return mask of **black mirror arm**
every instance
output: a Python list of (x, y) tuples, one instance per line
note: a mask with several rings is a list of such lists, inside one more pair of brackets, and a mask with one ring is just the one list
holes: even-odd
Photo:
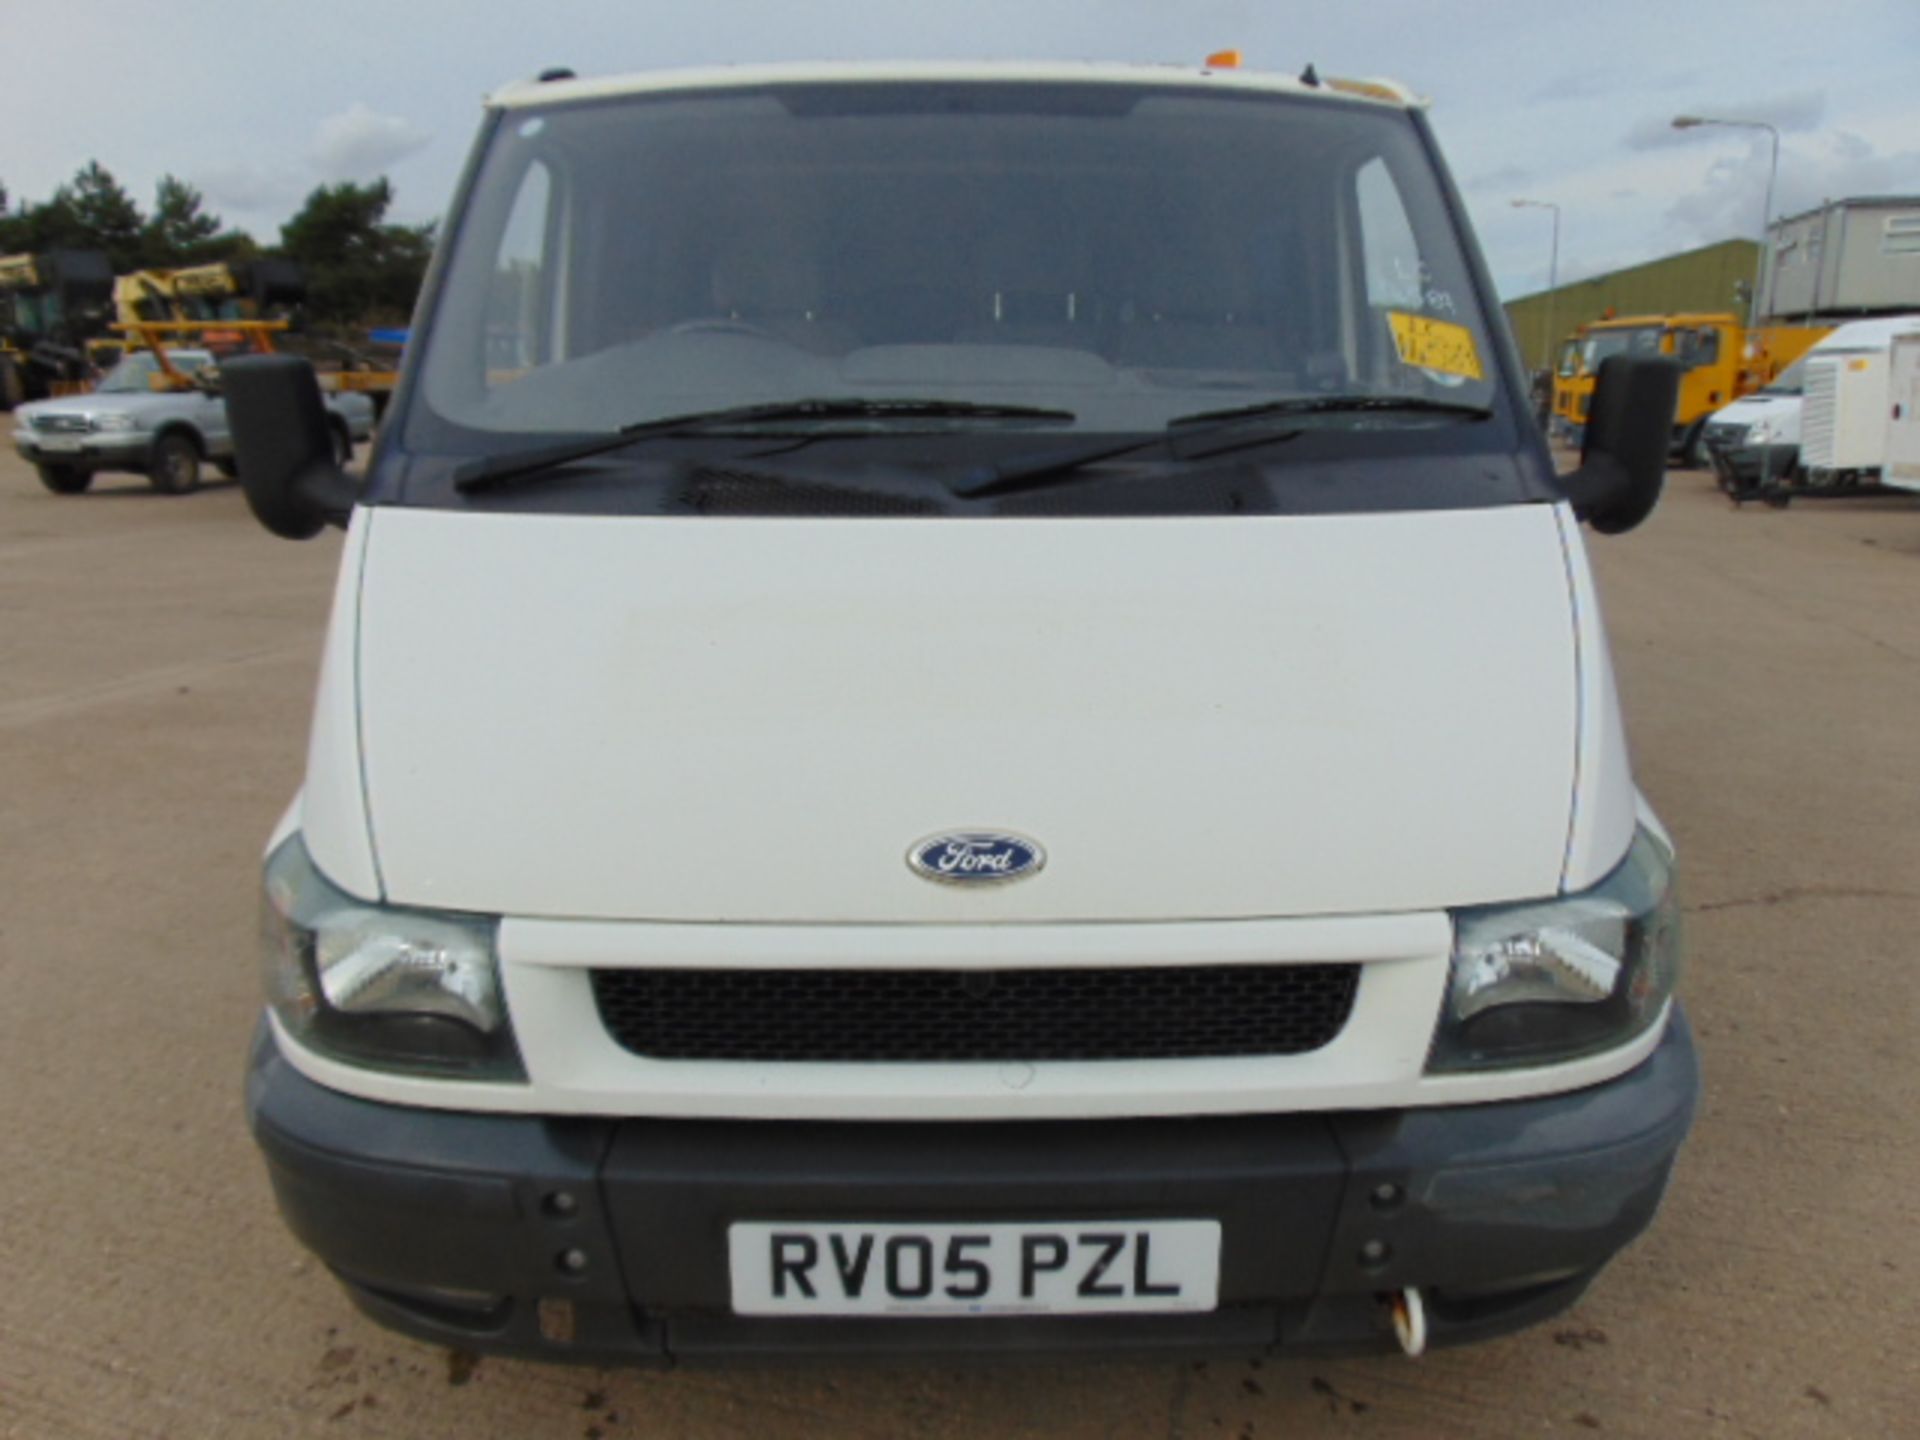
[(302, 496), (327, 525), (342, 529), (347, 527), (361, 487), (353, 478), (332, 464), (315, 464), (304, 470), (295, 483)]
[(1627, 468), (1615, 456), (1602, 452), (1585, 455), (1577, 468), (1560, 476), (1558, 482), (1578, 520), (1592, 525), (1602, 533), (1616, 533), (1604, 523), (1604, 514), (1612, 497), (1616, 496), (1629, 479)]

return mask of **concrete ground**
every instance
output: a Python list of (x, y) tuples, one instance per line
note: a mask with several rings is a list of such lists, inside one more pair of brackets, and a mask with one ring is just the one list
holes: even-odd
[(1565, 1319), (1499, 1343), (1407, 1360), (1077, 1364), (1026, 1368), (640, 1374), (469, 1360), (389, 1335), (362, 1319), (283, 1231), (241, 1118), (241, 1059), (256, 1011), (255, 876), (261, 841), (296, 784), (337, 539), (286, 545), (256, 529), (231, 485), (169, 500), (129, 477), (74, 499), (47, 495), (9, 450), (0, 454), (0, 1279), (0, 1434), (19, 1437), (385, 1437), (990, 1436), (1885, 1436), (1920, 1432), (1920, 846), (1920, 497), (1733, 512), (1700, 474), (1675, 475), (1666, 504), (1641, 533), (1595, 544), (1641, 782), (1676, 834), (1684, 856), (1692, 955), (1684, 990), (1702, 1047), (1707, 1089), (1697, 1129), (1656, 1226)]

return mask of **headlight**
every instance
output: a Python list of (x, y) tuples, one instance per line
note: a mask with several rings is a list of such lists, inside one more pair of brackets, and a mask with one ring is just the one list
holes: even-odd
[(94, 415), (91, 420), (91, 428), (97, 432), (131, 432), (140, 428), (137, 418), (132, 414), (117, 412)]
[(1742, 439), (1742, 443), (1749, 446), (1765, 444), (1772, 440), (1774, 433), (1771, 422), (1759, 421), (1748, 427)]
[(313, 865), (298, 833), (277, 848), (266, 862), (262, 916), (263, 973), (270, 1005), (284, 1026), (298, 1041), (332, 1058), (372, 1067), (463, 1078), (524, 1079), (500, 986), (493, 917), (370, 904), (348, 896), (329, 883)]
[(1679, 905), (1673, 881), (1671, 852), (1653, 835), (1641, 829), (1622, 863), (1596, 887), (1580, 894), (1541, 902), (1464, 909), (1455, 913), (1455, 941), (1447, 993), (1428, 1064), (1429, 1073), (1555, 1064), (1614, 1048), (1642, 1034), (1658, 1020), (1678, 978), (1681, 956)]

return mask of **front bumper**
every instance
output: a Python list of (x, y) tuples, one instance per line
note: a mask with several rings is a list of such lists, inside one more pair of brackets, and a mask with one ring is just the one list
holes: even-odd
[[(660, 1364), (718, 1358), (1189, 1348), (1216, 1351), (1388, 1349), (1393, 1343), (1379, 1296), (1409, 1286), (1425, 1292), (1433, 1344), (1484, 1339), (1561, 1311), (1652, 1218), (1693, 1113), (1699, 1079), (1690, 1033), (1677, 1007), (1659, 1048), (1626, 1076), (1579, 1092), (1537, 1099), (1408, 1111), (1073, 1122), (857, 1123), (562, 1119), (430, 1111), (361, 1101), (318, 1086), (292, 1069), (262, 1026), (251, 1058), (247, 1113), (286, 1221), (372, 1317), (419, 1338), (454, 1347), (591, 1363)], [(1204, 1315), (773, 1320), (730, 1313), (726, 1231), (732, 1221), (1115, 1219), (1157, 1217), (1221, 1220), (1220, 1309)]]
[(52, 448), (27, 429), (15, 431), (14, 441), (17, 454), (33, 465), (58, 465), (86, 471), (144, 468), (147, 463), (153, 441), (151, 434), (135, 432), (89, 432), (79, 437), (78, 448)]
[(1767, 489), (1788, 480), (1798, 462), (1798, 444), (1765, 444), (1756, 446), (1721, 447), (1709, 446), (1709, 453), (1716, 476), (1722, 488), (1732, 493)]

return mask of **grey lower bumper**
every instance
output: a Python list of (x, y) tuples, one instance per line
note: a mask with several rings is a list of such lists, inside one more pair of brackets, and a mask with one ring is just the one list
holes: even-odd
[[(666, 1363), (719, 1357), (1194, 1348), (1221, 1351), (1390, 1348), (1381, 1294), (1412, 1285), (1425, 1293), (1434, 1344), (1479, 1339), (1534, 1323), (1564, 1308), (1653, 1217), (1692, 1117), (1699, 1080), (1690, 1034), (1679, 1012), (1653, 1056), (1625, 1077), (1583, 1091), (1541, 1099), (1403, 1112), (1082, 1122), (870, 1124), (551, 1119), (414, 1110), (347, 1098), (300, 1077), (262, 1030), (249, 1067), (248, 1112), (287, 1222), (375, 1318), (421, 1338), (458, 1347), (595, 1363)], [(762, 1320), (730, 1313), (725, 1232), (733, 1220), (1022, 1219), (1217, 1217), (1224, 1226), (1219, 1310), (1205, 1315), (1048, 1318)]]
[(1720, 486), (1730, 493), (1757, 491), (1786, 483), (1791, 477), (1798, 460), (1798, 444), (1728, 447), (1709, 447), (1709, 454)]
[(34, 465), (61, 466), (86, 471), (144, 468), (151, 452), (152, 437), (144, 434), (125, 438), (104, 439), (91, 435), (75, 449), (57, 449), (47, 448), (26, 435), (15, 433), (15, 449), (22, 458)]

